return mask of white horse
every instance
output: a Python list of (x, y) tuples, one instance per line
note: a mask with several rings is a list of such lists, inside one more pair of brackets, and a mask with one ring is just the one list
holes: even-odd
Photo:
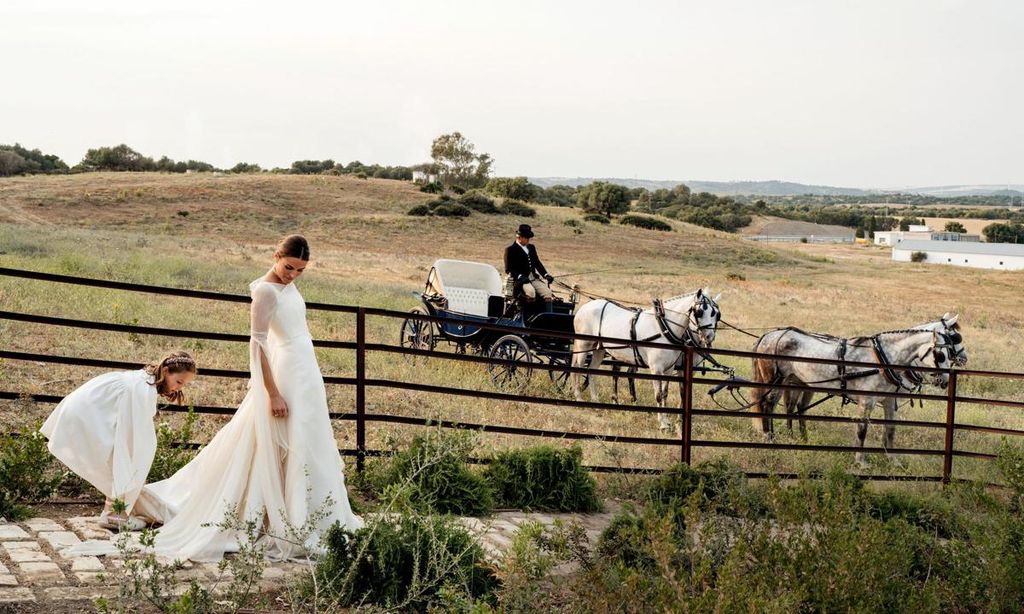
[[(948, 312), (936, 320), (910, 327), (910, 329), (932, 331), (948, 336), (953, 345), (954, 355), (953, 363), (959, 366), (967, 365), (968, 356), (958, 324), (958, 314), (952, 314)], [(802, 439), (807, 440), (806, 420), (802, 417), (811, 405), (815, 393), (807, 391), (784, 390), (782, 394), (783, 404), (786, 410), (788, 431), (792, 432), (792, 419), (795, 414), (799, 422), (799, 430)], [(886, 397), (880, 401), (883, 406), (886, 419), (893, 419), (896, 415), (898, 398)], [(890, 448), (894, 446), (895, 425), (885, 424), (885, 431), (884, 442), (885, 447)], [(761, 351), (756, 349), (761, 344), (755, 345), (755, 351)]]
[[(855, 444), (863, 450), (870, 413), (876, 403), (883, 403), (888, 420), (894, 419), (895, 403), (885, 403), (886, 399), (870, 394), (876, 392), (915, 392), (925, 379), (913, 371), (899, 367), (947, 368), (958, 360), (956, 345), (951, 334), (934, 330), (908, 329), (882, 332), (870, 337), (844, 339), (787, 328), (771, 331), (760, 338), (753, 350), (783, 356), (834, 359), (838, 357), (847, 361), (878, 364), (878, 368), (854, 367), (765, 358), (753, 359), (754, 382), (774, 384), (806, 384), (837, 388), (844, 379), (848, 397), (857, 401), (863, 421), (858, 425)], [(759, 413), (771, 413), (778, 397), (777, 390), (758, 388), (752, 393)], [(773, 434), (772, 417), (754, 417), (754, 426), (770, 438)], [(948, 374), (932, 373), (933, 384), (942, 387), (947, 386)], [(862, 467), (866, 465), (863, 451), (857, 451), (856, 460)], [(890, 447), (894, 429), (886, 430), (886, 447)]]
[[(644, 310), (628, 308), (608, 300), (600, 299), (587, 303), (577, 310), (574, 319), (575, 333), (598, 336), (673, 344), (672, 348), (641, 347), (615, 342), (609, 343), (579, 339), (573, 343), (573, 367), (586, 367), (586, 355), (592, 352), (590, 368), (599, 368), (606, 354), (619, 362), (636, 367), (646, 367), (654, 375), (669, 375), (678, 367), (687, 344), (702, 348), (710, 347), (714, 340), (721, 313), (717, 303), (720, 295), (711, 298), (703, 288), (695, 292), (655, 302), (654, 307)], [(668, 395), (668, 381), (653, 380), (658, 408), (664, 408)], [(674, 431), (674, 419), (670, 414), (659, 413), (660, 428), (664, 431)], [(573, 386), (576, 400), (581, 400), (581, 374), (573, 373)], [(594, 378), (590, 378), (591, 399), (597, 403), (598, 397)]]

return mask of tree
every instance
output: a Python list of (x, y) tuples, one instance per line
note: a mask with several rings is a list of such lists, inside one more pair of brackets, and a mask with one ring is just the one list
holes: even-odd
[(258, 164), (241, 162), (231, 168), (229, 172), (242, 174), (243, 173), (258, 173), (262, 171), (261, 167)]
[(902, 217), (899, 222), (899, 230), (904, 231), (909, 231), (909, 225), (922, 225), (926, 222), (922, 219), (911, 217)]
[(102, 147), (88, 150), (79, 165), (83, 170), (90, 171), (108, 170), (113, 171), (149, 171), (156, 170), (156, 164), (152, 159), (141, 154), (125, 144), (121, 144), (113, 147)]
[(577, 194), (577, 206), (589, 213), (600, 213), (610, 217), (614, 214), (628, 211), (630, 203), (630, 192), (625, 186), (599, 181), (595, 181), (581, 188)]
[(0, 175), (24, 173), (31, 174), (44, 173), (48, 174), (55, 173), (65, 173), (69, 170), (67, 165), (56, 155), (43, 154), (39, 149), (29, 150), (16, 143), (12, 145), (0, 145), (0, 153), (5, 161), (0, 167)]
[(24, 158), (11, 150), (0, 150), (0, 176), (9, 176), (19, 174), (24, 170), (26, 166)]
[(469, 142), (459, 131), (439, 136), (432, 142), (431, 155), (438, 168), (441, 181), (447, 185), (455, 185), (466, 188), (481, 187), (487, 182), (493, 163), (493, 159), (489, 154), (483, 153), (479, 154), (475, 153), (475, 146)]
[(543, 191), (537, 186), (529, 182), (526, 177), (497, 177), (489, 180), (486, 185), (485, 190), (492, 194), (506, 198), (525, 201), (537, 201)]
[(543, 189), (542, 200), (547, 203), (555, 206), (566, 207), (571, 207), (575, 204), (576, 188), (570, 186), (558, 184), (544, 190)]
[(982, 232), (988, 242), (993, 243), (1015, 243), (1024, 242), (1024, 224), (1017, 222), (999, 223), (991, 224), (985, 227)]
[(950, 221), (945, 224), (944, 230), (945, 232), (966, 233), (967, 231), (965, 227), (962, 223), (955, 221)]

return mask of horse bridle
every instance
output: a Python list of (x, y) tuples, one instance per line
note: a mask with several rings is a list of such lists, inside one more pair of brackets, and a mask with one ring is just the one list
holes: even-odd
[[(913, 370), (904, 370), (904, 375), (901, 377), (898, 367), (894, 367), (881, 345), (880, 335), (876, 335), (871, 338), (872, 348), (881, 367), (880, 369), (885, 378), (892, 384), (897, 387), (897, 392), (901, 389), (913, 392), (920, 389), (924, 381), (924, 376)], [(925, 352), (918, 353), (917, 357), (922, 363), (929, 353), (935, 356), (935, 368), (945, 368), (942, 364), (949, 360), (952, 366), (958, 364), (959, 354), (956, 349), (956, 343), (952, 340), (957, 337), (962, 342), (962, 337), (957, 333), (930, 331), (934, 337), (932, 343)], [(909, 381), (910, 386), (904, 381), (904, 377)], [(928, 331), (915, 331), (919, 332), (930, 332)], [(942, 342), (938, 342), (940, 338)]]

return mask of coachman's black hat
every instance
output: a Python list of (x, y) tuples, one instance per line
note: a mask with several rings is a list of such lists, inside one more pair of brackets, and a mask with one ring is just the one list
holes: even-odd
[(530, 225), (526, 224), (521, 224), (518, 228), (516, 234), (523, 237), (528, 238), (532, 238), (534, 235)]

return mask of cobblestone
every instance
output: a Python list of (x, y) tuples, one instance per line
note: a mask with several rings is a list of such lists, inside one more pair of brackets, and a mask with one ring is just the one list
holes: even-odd
[(0, 541), (16, 540), (21, 539), (29, 539), (32, 537), (20, 527), (14, 524), (4, 523), (0, 523)]
[(24, 525), (28, 527), (31, 530), (36, 532), (51, 531), (62, 531), (66, 529), (55, 521), (48, 518), (32, 518), (24, 522)]
[(19, 565), (20, 569), (24, 574), (29, 584), (38, 585), (50, 585), (66, 583), (66, 578), (58, 565), (52, 562), (27, 562)]

